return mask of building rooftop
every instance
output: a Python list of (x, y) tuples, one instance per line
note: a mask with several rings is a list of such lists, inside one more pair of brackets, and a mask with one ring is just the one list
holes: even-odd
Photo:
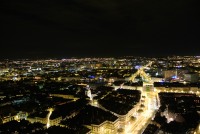
[(112, 122), (116, 120), (118, 117), (114, 115), (109, 112), (107, 112), (99, 108), (88, 105), (86, 107), (79, 112), (79, 114), (78, 114), (73, 118), (65, 122), (67, 125), (71, 127), (83, 125), (89, 125), (94, 124), (98, 125), (104, 122), (105, 121), (112, 121)]

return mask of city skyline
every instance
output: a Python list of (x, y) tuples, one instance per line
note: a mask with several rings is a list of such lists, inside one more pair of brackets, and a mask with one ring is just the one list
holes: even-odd
[(200, 134), (200, 89), (199, 78), (200, 56), (172, 56), (174, 57), (158, 58), (129, 57), (127, 58), (82, 58), (64, 59), (60, 60), (56, 59), (40, 60), (6, 60), (0, 62), (0, 117), (0, 129), (1, 133), (35, 133), (46, 134), (67, 133), (100, 134), (135, 134), (178, 133), (182, 134), (189, 133)]
[(81, 1), (77, 0), (65, 1), (35, 1), (31, 2), (21, 1), (14, 2), (3, 0), (0, 9), (2, 31), (3, 35), (1, 41), (2, 47), (0, 51), (0, 55), (1, 59), (5, 58), (9, 58), (13, 59), (18, 58), (56, 58), (79, 57), (99, 57), (132, 56), (148, 56), (152, 57), (174, 55), (199, 55), (199, 45), (200, 41), (198, 37), (199, 31), (198, 11), (197, 0), (185, 0), (180, 2), (176, 1), (112, 1), (96, 1), (87, 0)]

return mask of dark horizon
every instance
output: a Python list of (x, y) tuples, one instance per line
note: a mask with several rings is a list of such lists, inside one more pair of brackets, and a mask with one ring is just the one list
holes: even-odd
[(106, 1), (78, 0), (65, 0), (51, 1), (44, 0), (26, 1), (22, 0), (18, 1), (1, 0), (0, 9), (2, 32), (0, 55), (1, 59), (10, 58), (14, 59), (19, 58), (43, 58), (90, 57), (115, 57), (131, 55), (132, 56), (154, 57), (174, 55), (200, 55), (199, 51), (200, 49), (199, 26), (198, 13), (199, 9), (197, 0), (167, 1), (160, 1), (156, 0), (152, 1), (144, 0), (123, 1), (115, 0)]

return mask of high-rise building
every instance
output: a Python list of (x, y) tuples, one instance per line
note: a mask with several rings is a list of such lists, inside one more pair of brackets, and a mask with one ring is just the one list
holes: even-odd
[(198, 82), (199, 78), (199, 77), (198, 73), (188, 73), (184, 74), (184, 79), (185, 81), (193, 83), (194, 82)]

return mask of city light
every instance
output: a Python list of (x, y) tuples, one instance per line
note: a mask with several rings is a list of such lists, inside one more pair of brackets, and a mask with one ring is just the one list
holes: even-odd
[[(141, 59), (136, 62), (132, 59), (83, 58), (79, 59), (56, 60), (52, 60), (24, 61), (15, 62), (11, 61), (1, 62), (0, 67), (1, 80), (0, 97), (1, 103), (0, 103), (2, 114), (6, 113), (5, 111), (10, 110), (9, 114), (2, 115), (3, 125), (11, 121), (16, 120), (20, 123), (22, 119), (29, 121), (31, 125), (36, 122), (45, 125), (44, 131), (51, 130), (52, 126), (61, 127), (75, 132), (81, 130), (83, 126), (89, 133), (104, 134), (118, 134), (122, 133), (129, 134), (140, 134), (145, 131), (152, 130), (151, 127), (163, 132), (168, 130), (161, 130), (167, 125), (174, 122), (182, 123), (182, 121), (187, 124), (187, 116), (191, 117), (196, 115), (192, 113), (199, 113), (200, 99), (199, 100), (200, 91), (198, 82), (194, 83), (190, 81), (196, 80), (197, 71), (192, 73), (184, 71), (175, 75), (177, 65), (170, 62), (166, 63), (167, 59), (159, 61), (161, 59)], [(187, 77), (187, 81), (176, 79), (178, 81), (170, 81), (173, 76), (177, 76), (181, 79)], [(200, 125), (196, 128), (188, 128), (192, 131), (194, 130), (196, 134), (200, 133)], [(133, 67), (141, 62), (141, 66), (136, 71)], [(166, 65), (169, 64), (172, 70), (167, 70)], [(177, 59), (172, 62), (177, 62)], [(16, 77), (18, 79), (11, 79)], [(147, 66), (149, 67), (147, 71)]]
[(53, 108), (49, 108), (48, 110), (49, 112), (47, 116), (47, 128), (49, 128), (51, 126), (50, 121), (50, 117), (53, 111)]

